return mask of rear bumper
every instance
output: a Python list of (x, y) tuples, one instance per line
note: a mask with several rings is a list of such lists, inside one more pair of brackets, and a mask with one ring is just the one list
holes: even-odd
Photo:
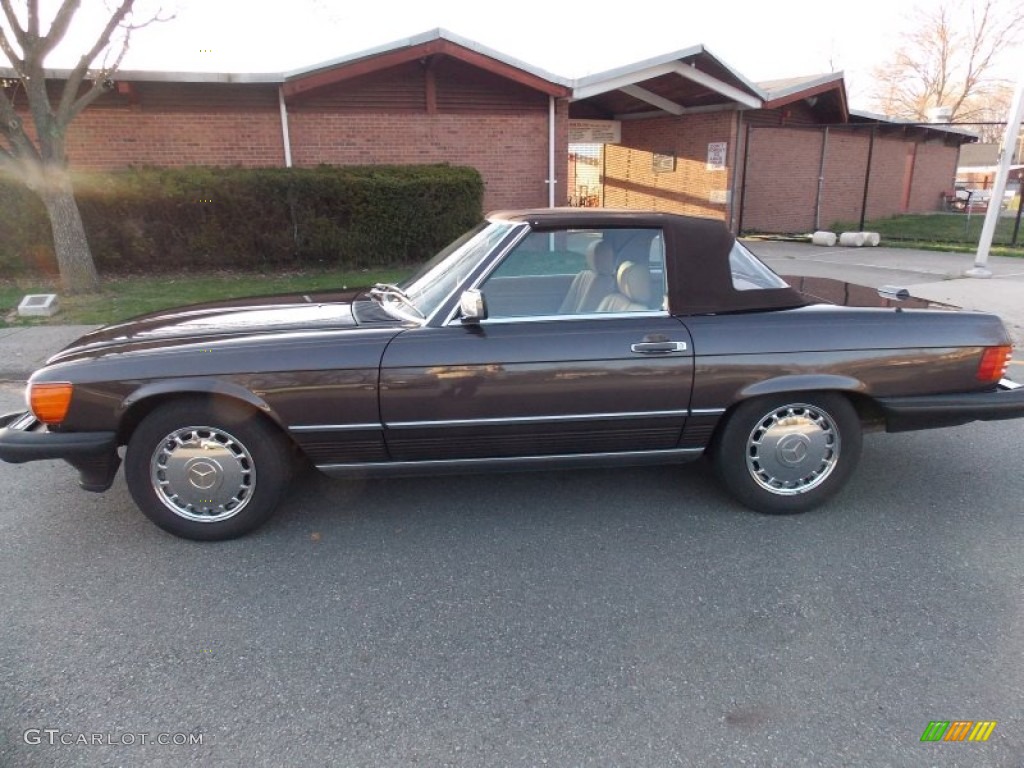
[(877, 400), (886, 419), (886, 432), (896, 432), (962, 425), (975, 421), (1003, 420), (1024, 417), (1024, 387), (1004, 378), (996, 391), (937, 395), (882, 398)]
[(117, 437), (114, 431), (66, 433), (50, 431), (28, 412), (17, 412), (0, 416), (0, 460), (11, 463), (22, 463), (40, 460), (63, 459), (79, 470), (81, 488), (92, 491), (104, 491), (109, 488), (120, 464), (120, 458), (117, 452)]

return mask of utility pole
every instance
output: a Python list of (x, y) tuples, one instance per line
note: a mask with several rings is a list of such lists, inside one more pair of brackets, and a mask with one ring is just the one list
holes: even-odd
[(993, 273), (988, 269), (987, 264), (991, 244), (1000, 215), (1009, 173), (1009, 168), (1024, 115), (1024, 78), (1018, 84), (1010, 110), (1006, 130), (999, 152), (996, 176), (977, 250), (974, 267), (965, 272), (966, 277), (989, 278)]

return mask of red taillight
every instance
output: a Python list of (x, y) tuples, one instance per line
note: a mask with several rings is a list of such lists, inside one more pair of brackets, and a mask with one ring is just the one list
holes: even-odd
[(73, 389), (72, 384), (65, 382), (58, 382), (54, 383), (30, 383), (28, 401), (32, 412), (39, 421), (48, 424), (56, 424), (63, 421), (70, 405)]
[(980, 361), (976, 375), (977, 380), (987, 382), (997, 382), (1004, 377), (1012, 354), (1012, 346), (1008, 345), (989, 347), (985, 348)]

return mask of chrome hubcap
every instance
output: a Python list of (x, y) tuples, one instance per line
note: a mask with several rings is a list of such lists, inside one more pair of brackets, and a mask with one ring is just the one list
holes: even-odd
[(155, 450), (151, 461), (150, 472), (152, 487), (163, 504), (175, 514), (192, 521), (203, 522), (219, 522), (238, 514), (250, 501), (255, 488), (256, 474), (253, 460), (245, 446), (229, 433), (212, 427), (193, 426), (179, 429), (168, 435)]
[(804, 404), (791, 404), (775, 409), (759, 420), (748, 438), (746, 459), (749, 472), (758, 485), (769, 492), (779, 495), (796, 495), (807, 492), (824, 482), (835, 469), (840, 454), (841, 442), (838, 428), (829, 414), (820, 408)]

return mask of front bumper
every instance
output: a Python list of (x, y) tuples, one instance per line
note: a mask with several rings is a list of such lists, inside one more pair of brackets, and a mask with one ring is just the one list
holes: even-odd
[(50, 431), (29, 412), (16, 412), (0, 416), (0, 460), (11, 463), (22, 463), (39, 460), (64, 459), (80, 472), (79, 484), (83, 489), (98, 492), (108, 490), (120, 464), (120, 458), (117, 452), (117, 437), (114, 431), (66, 433)]
[(937, 395), (878, 398), (877, 402), (880, 406), (886, 421), (886, 431), (895, 432), (955, 426), (977, 421), (1003, 420), (1024, 417), (1024, 386), (1005, 379), (1000, 382), (997, 390), (988, 392), (960, 393)]

